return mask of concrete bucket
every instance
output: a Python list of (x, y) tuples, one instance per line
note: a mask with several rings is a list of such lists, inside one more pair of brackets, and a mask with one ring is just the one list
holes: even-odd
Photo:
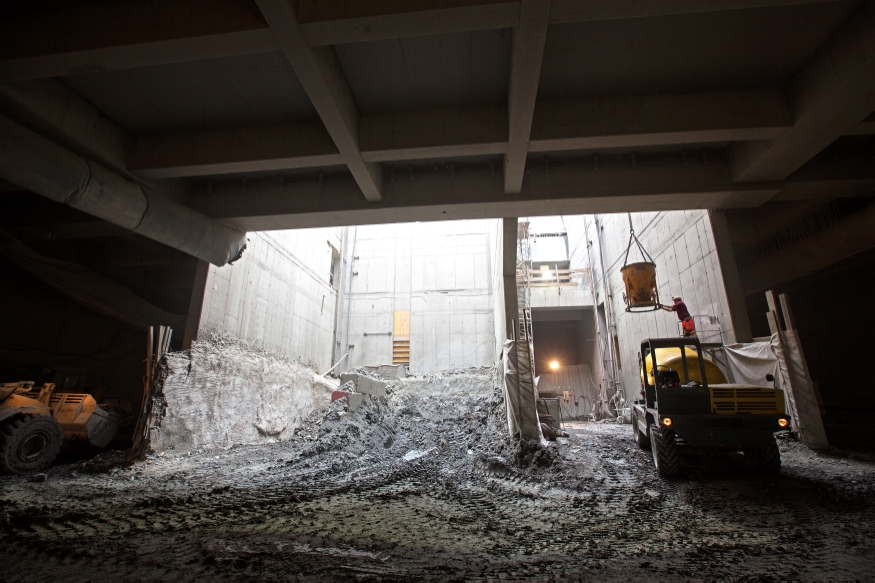
[(650, 311), (660, 308), (656, 279), (656, 265), (651, 262), (639, 262), (626, 265), (620, 269), (625, 288), (623, 298), (626, 305), (626, 311)]

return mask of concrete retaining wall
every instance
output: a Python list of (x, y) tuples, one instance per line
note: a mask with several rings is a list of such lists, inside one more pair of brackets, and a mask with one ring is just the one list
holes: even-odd
[(290, 231), (254, 232), (249, 234), (250, 240), (243, 258), (235, 264), (218, 268), (210, 265), (201, 317), (200, 330), (222, 328), (230, 334), (254, 345), (289, 357), (311, 362), (322, 372), (330, 367), (337, 293), (330, 281), (333, 248), (341, 250), (340, 229), (326, 228)]
[(410, 372), (427, 373), (450, 369), (492, 365), (496, 356), (491, 252), (495, 235), (494, 221), (456, 221), (449, 222), (362, 226), (351, 229), (350, 239), (355, 239), (355, 250), (347, 243), (347, 257), (352, 260), (349, 307), (344, 306), (343, 327), (349, 318), (348, 343), (351, 347), (348, 368), (392, 363), (394, 313), (410, 310)]

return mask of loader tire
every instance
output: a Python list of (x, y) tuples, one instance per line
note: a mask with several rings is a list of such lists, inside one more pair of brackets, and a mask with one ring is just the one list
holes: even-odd
[(656, 468), (660, 476), (665, 477), (671, 477), (677, 475), (680, 469), (680, 463), (678, 454), (674, 439), (674, 435), (670, 433), (663, 434), (655, 424), (650, 427), (650, 435), (651, 447)]
[(22, 474), (34, 473), (44, 469), (54, 460), (60, 451), (63, 439), (63, 430), (57, 421), (52, 417), (28, 414), (19, 414), (5, 420), (0, 427), (0, 471)]
[(633, 413), (632, 418), (632, 427), (633, 437), (635, 442), (640, 449), (645, 450), (651, 450), (651, 441), (648, 436), (642, 433), (639, 428), (637, 418)]
[(772, 475), (780, 472), (781, 466), (781, 454), (776, 439), (772, 436), (766, 444), (756, 449), (751, 451), (755, 464), (756, 471), (762, 474)]

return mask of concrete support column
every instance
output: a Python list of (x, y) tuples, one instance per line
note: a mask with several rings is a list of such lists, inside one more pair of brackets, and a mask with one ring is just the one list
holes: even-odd
[(503, 276), (505, 304), (507, 339), (517, 340), (519, 335), (519, 329), (516, 323), (519, 316), (519, 311), (516, 276), (518, 217), (503, 218)]
[(749, 342), (753, 339), (736, 260), (724, 211), (718, 210), (709, 210), (709, 217), (721, 270), (736, 342)]

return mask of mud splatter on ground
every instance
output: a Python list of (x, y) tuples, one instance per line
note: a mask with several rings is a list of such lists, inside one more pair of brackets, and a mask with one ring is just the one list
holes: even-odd
[(875, 462), (859, 456), (818, 456), (792, 440), (781, 441), (784, 469), (778, 477), (757, 476), (735, 456), (690, 459), (678, 480), (657, 479), (649, 453), (635, 448), (628, 425), (582, 422), (566, 426), (570, 436), (515, 463), (520, 451), (503, 439), (503, 406), (491, 372), (481, 372), (398, 381), (387, 398), (373, 399), (352, 414), (336, 403), (321, 417), (310, 418), (293, 441), (187, 454), (165, 452), (127, 470), (114, 466), (120, 457), (106, 454), (91, 462), (55, 466), (42, 484), (17, 476), (0, 477), (1, 573), (4, 580), (49, 579), (268, 579), (311, 578), (387, 580), (412, 579), (644, 579), (870, 579), (875, 563)]

